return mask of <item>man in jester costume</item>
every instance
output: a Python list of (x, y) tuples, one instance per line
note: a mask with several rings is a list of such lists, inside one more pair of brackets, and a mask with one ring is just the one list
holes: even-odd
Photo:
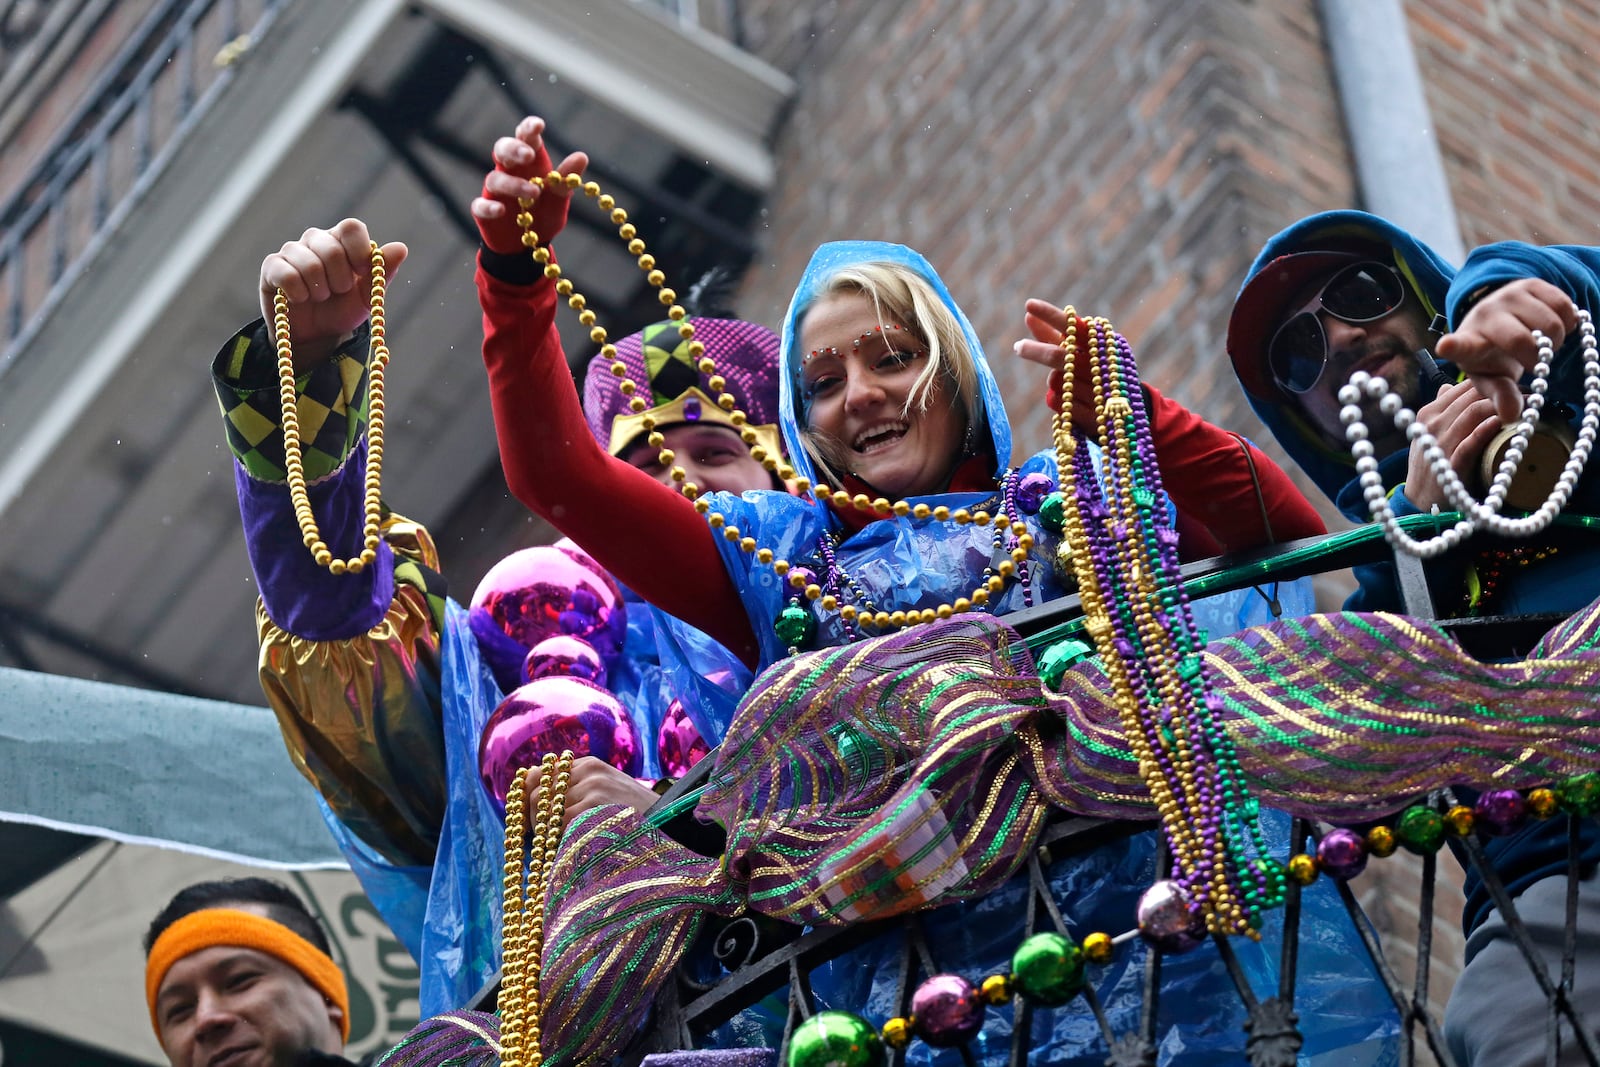
[[(649, 783), (681, 774), (719, 740), (750, 678), (749, 669), (709, 638), (626, 594), (586, 556), (571, 546), (526, 548), (491, 569), (467, 608), (446, 597), (437, 552), (424, 527), (378, 506), (367, 476), (381, 460), (381, 421), (371, 418), (372, 253), (365, 225), (353, 218), (288, 243), (262, 263), (262, 312), (270, 321), (280, 288), (292, 354), (291, 398), (301, 459), (287, 459), (281, 382), (274, 368), (273, 331), (262, 320), (245, 327), (219, 352), (212, 369), (231, 448), (249, 555), (261, 595), (257, 613), (262, 684), (295, 764), (319, 790), (327, 822), (373, 901), (420, 964), (424, 1012), (465, 1005), (498, 968), (500, 813), (479, 778), (553, 730), (551, 744), (588, 746), (567, 799), (574, 812), (603, 803), (644, 811), (658, 799)], [(676, 341), (649, 329), (622, 341), (620, 358), (650, 387), (661, 424), (706, 484), (721, 489), (774, 488), (773, 477), (745, 453), (736, 428), (688, 382)], [(705, 333), (729, 368), (730, 384), (774, 446), (776, 336), (758, 325), (725, 319), (704, 319)], [(613, 375), (591, 376), (591, 426), (600, 446), (626, 457), (642, 435)], [(370, 549), (371, 560), (336, 574), (308, 552), (289, 483), (296, 464), (319, 535), (334, 556)], [(403, 243), (379, 249), (389, 276), (406, 258)]]

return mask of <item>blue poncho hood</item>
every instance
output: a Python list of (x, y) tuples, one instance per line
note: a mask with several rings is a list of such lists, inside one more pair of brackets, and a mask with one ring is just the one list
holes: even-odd
[(780, 427), (794, 467), (803, 476), (816, 482), (818, 476), (801, 434), (799, 321), (840, 269), (871, 263), (891, 263), (909, 268), (929, 284), (960, 325), (976, 368), (979, 398), (979, 417), (989, 430), (998, 473), (1009, 465), (1012, 449), (1012, 434), (999, 389), (974, 329), (930, 263), (916, 251), (899, 244), (869, 241), (844, 241), (825, 243), (814, 253), (793, 296), (783, 323), (781, 340)]
[[(1297, 414), (1293, 404), (1264, 381), (1271, 381), (1266, 368), (1266, 332), (1258, 320), (1282, 314), (1284, 304), (1302, 288), (1306, 280), (1288, 273), (1271, 282), (1265, 272), (1283, 256), (1318, 251), (1357, 253), (1393, 263), (1407, 279), (1430, 315), (1443, 312), (1455, 269), (1430, 248), (1384, 218), (1352, 209), (1314, 214), (1295, 223), (1269, 239), (1253, 263), (1237, 299), (1228, 337), (1229, 355), (1253, 409), (1293, 459), (1332, 501), (1354, 476), (1353, 460), (1347, 451), (1331, 449)], [(1246, 315), (1255, 318), (1256, 324), (1243, 322)]]

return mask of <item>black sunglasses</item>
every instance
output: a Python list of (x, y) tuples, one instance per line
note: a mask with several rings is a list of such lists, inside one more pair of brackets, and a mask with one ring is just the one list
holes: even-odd
[(1361, 261), (1342, 268), (1330, 277), (1315, 297), (1284, 322), (1272, 336), (1267, 349), (1269, 367), (1275, 382), (1288, 393), (1302, 394), (1312, 389), (1321, 379), (1328, 357), (1328, 342), (1317, 312), (1324, 311), (1347, 323), (1364, 324), (1378, 320), (1396, 311), (1405, 300), (1405, 283), (1395, 267), (1375, 261)]

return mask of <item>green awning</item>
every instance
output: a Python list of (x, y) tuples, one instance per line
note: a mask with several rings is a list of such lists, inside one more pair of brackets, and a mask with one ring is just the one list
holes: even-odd
[(185, 697), (28, 671), (0, 668), (0, 820), (186, 851), (258, 866), (302, 869), (345, 866), (322, 821), (313, 788), (291, 765), (272, 713), (264, 708)]

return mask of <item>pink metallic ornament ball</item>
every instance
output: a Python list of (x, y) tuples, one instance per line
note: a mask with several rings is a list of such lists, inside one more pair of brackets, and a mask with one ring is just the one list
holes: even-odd
[(631, 719), (616, 697), (601, 687), (577, 677), (554, 675), (537, 679), (511, 692), (492, 714), (481, 733), (479, 751), (480, 778), (491, 799), (503, 810), (505, 797), (518, 769), (538, 766), (545, 754), (571, 750), (575, 757), (594, 756), (635, 777), (642, 771), (643, 746)]
[(626, 604), (615, 581), (575, 547), (537, 546), (512, 553), (489, 570), (474, 593), (470, 607), (484, 609), (507, 634), (529, 650), (548, 637), (562, 635), (577, 637), (589, 642), (608, 663), (619, 654), (626, 636)]
[(544, 639), (530, 650), (524, 665), (524, 678), (529, 681), (551, 676), (562, 676), (579, 678), (603, 687), (607, 684), (608, 672), (599, 654), (591, 644), (580, 638), (567, 635), (558, 635)]
[(1165, 879), (1153, 883), (1140, 898), (1136, 912), (1139, 933), (1148, 942), (1163, 952), (1182, 953), (1195, 948), (1206, 936), (1204, 921), (1193, 908), (1187, 892), (1177, 881)]
[(674, 779), (682, 777), (709, 752), (709, 746), (704, 740), (680, 701), (675, 698), (670, 703), (665, 713), (658, 735), (658, 756), (663, 774)]

